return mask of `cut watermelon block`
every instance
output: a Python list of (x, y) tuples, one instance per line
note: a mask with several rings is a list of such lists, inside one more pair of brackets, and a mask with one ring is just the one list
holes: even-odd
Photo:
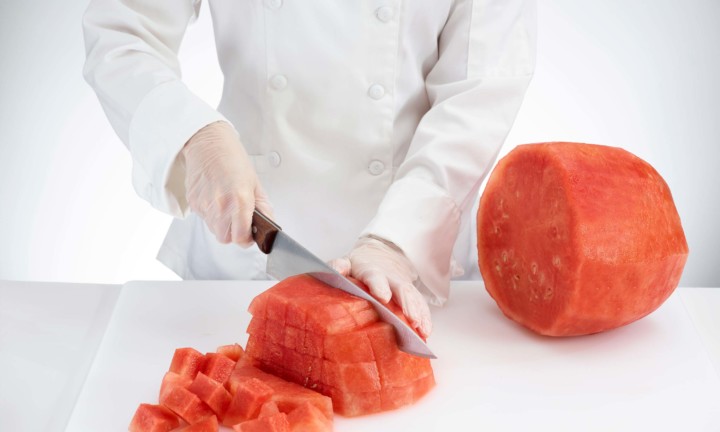
[(290, 427), (290, 432), (332, 432), (332, 421), (326, 417), (323, 413), (314, 406), (308, 403), (304, 403), (295, 409), (286, 416)]
[(569, 336), (596, 333), (628, 324), (654, 311), (666, 300), (678, 285), (688, 254), (687, 242), (668, 186), (651, 165), (621, 148), (597, 145), (559, 142), (518, 146), (499, 161), (489, 178), (481, 199), (477, 216), (479, 265), (487, 290), (507, 317), (540, 334), (554, 336)]
[(310, 403), (317, 407), (321, 412), (329, 418), (333, 415), (331, 399), (315, 391), (305, 388), (300, 385), (290, 382), (251, 366), (236, 367), (227, 383), (232, 393), (238, 390), (242, 382), (250, 378), (255, 378), (270, 387), (272, 391), (272, 395), (271, 399), (276, 402), (281, 411), (287, 413), (306, 402)]
[(218, 418), (222, 420), (227, 410), (232, 398), (230, 394), (225, 388), (222, 383), (211, 378), (199, 371), (193, 383), (187, 389), (197, 395), (199, 399), (203, 402), (216, 414)]
[(129, 432), (167, 432), (179, 427), (180, 422), (177, 416), (167, 408), (159, 405), (149, 404), (140, 404), (135, 413), (131, 421), (129, 428)]
[(244, 355), (244, 351), (241, 345), (236, 343), (229, 345), (224, 345), (217, 348), (216, 352), (223, 355), (236, 362)]
[(193, 424), (198, 422), (206, 418), (214, 415), (213, 411), (193, 393), (187, 389), (177, 386), (172, 389), (161, 403), (188, 423)]
[(381, 388), (380, 378), (376, 362), (337, 363), (326, 360), (323, 364), (323, 377), (322, 382), (341, 391), (348, 392), (368, 392), (379, 391)]
[(201, 371), (210, 378), (223, 384), (229, 377), (236, 364), (237, 363), (224, 355), (216, 353), (207, 353)]
[(219, 432), (219, 426), (217, 418), (215, 416), (211, 416), (197, 423), (190, 425), (178, 430), (177, 432)]
[(274, 415), (247, 421), (234, 426), (233, 425), (233, 430), (237, 432), (290, 432), (289, 424), (285, 413), (279, 413)]
[(257, 418), (261, 418), (273, 416), (280, 413), (277, 403), (271, 400), (264, 403), (261, 407), (258, 414)]
[[(379, 320), (369, 302), (332, 288), (306, 274), (285, 279), (259, 296), (258, 304), (264, 304), (267, 311), (274, 311), (264, 317), (253, 317), (248, 327), (249, 334), (247, 356), (257, 359), (262, 370), (332, 397), (335, 412), (350, 416), (372, 413), (413, 403), (435, 384), (429, 360), (409, 355), (398, 350), (393, 327)], [(302, 402), (302, 398), (296, 399), (288, 396), (289, 392), (277, 392), (273, 397), (282, 412), (289, 413)], [(391, 304), (391, 310), (403, 319), (399, 306)], [(285, 324), (272, 317), (285, 312)], [(304, 322), (305, 328), (298, 328), (289, 323), (298, 324)], [(424, 387), (420, 390), (416, 389), (421, 381)]]
[(169, 370), (169, 371), (194, 379), (197, 374), (201, 369), (205, 358), (203, 354), (192, 348), (180, 348), (175, 350)]
[(256, 418), (263, 404), (270, 400), (274, 389), (260, 379), (253, 377), (239, 376), (232, 380), (232, 389), (233, 397), (223, 419), (223, 424), (230, 426), (252, 419)]
[(173, 388), (177, 387), (188, 388), (191, 384), (193, 380), (190, 377), (178, 374), (174, 372), (169, 372), (169, 371), (165, 373), (162, 381), (159, 396), (159, 400), (161, 403), (166, 399), (167, 395), (171, 392)]

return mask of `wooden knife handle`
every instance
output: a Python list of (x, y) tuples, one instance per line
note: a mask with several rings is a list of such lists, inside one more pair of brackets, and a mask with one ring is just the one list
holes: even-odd
[(266, 254), (270, 253), (276, 236), (279, 231), (281, 231), (281, 227), (273, 222), (272, 220), (256, 209), (254, 212), (252, 220), (252, 225), (251, 229), (253, 238), (262, 252)]

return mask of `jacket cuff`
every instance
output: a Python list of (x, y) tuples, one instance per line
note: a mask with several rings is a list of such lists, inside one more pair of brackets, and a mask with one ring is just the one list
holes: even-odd
[(443, 305), (448, 298), (451, 272), (451, 257), (454, 244), (458, 234), (460, 222), (460, 211), (452, 198), (439, 186), (421, 179), (406, 177), (394, 182), (385, 195), (376, 215), (361, 235), (376, 236), (387, 240), (398, 246), (414, 266), (420, 279), (415, 283), (431, 304), (439, 306)]
[(129, 129), (129, 147), (132, 159), (132, 181), (135, 191), (155, 208), (176, 217), (183, 217), (187, 209), (184, 182), (185, 171), (184, 162), (179, 156), (180, 151), (188, 140), (199, 130), (211, 123), (218, 121), (228, 121), (221, 114), (195, 95), (180, 81), (170, 81), (156, 87), (144, 97), (133, 115)]

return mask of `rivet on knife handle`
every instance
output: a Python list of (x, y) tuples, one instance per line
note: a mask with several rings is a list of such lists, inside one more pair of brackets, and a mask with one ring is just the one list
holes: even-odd
[(252, 221), (252, 235), (259, 248), (263, 253), (268, 254), (271, 252), (274, 241), (277, 234), (282, 228), (258, 210), (254, 210)]

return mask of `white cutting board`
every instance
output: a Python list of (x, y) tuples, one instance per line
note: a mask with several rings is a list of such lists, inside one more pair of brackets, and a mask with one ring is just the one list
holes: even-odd
[[(454, 284), (450, 302), (443, 308), (433, 310), (434, 332), (429, 342), (439, 359), (432, 362), (438, 386), (413, 406), (390, 412), (357, 418), (335, 417), (335, 431), (524, 431), (533, 430), (574, 431), (720, 431), (720, 381), (677, 294), (672, 296), (660, 309), (642, 320), (624, 328), (593, 336), (559, 339), (536, 336), (503, 317), (479, 281)], [(249, 301), (272, 282), (187, 281), (179, 282), (135, 282), (124, 285), (112, 317), (70, 421), (67, 432), (125, 431), (139, 403), (156, 402), (161, 378), (169, 366), (174, 348), (189, 346), (202, 351), (213, 351), (218, 345), (247, 341), (245, 330), (251, 316), (246, 311)]]

